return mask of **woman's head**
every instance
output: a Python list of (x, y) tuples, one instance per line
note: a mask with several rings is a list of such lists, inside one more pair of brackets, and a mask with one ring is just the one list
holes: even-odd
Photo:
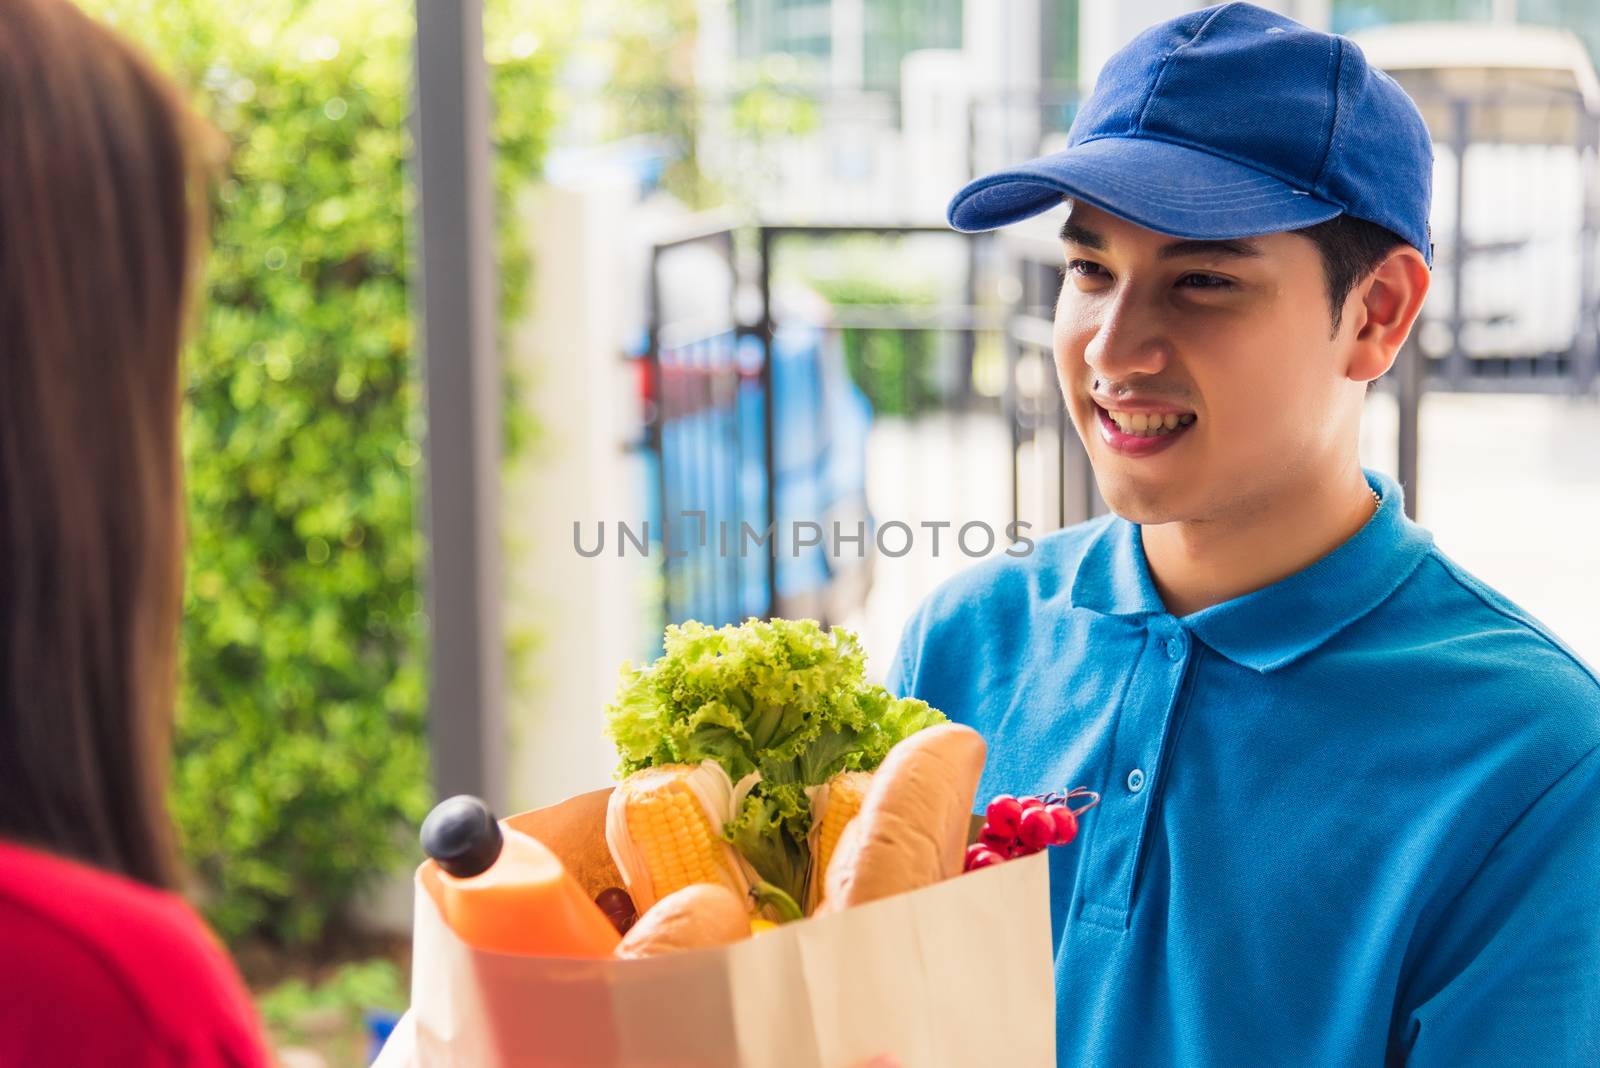
[(210, 143), (174, 87), (131, 47), (63, 0), (8, 0), (0, 6), (0, 294), (0, 835), (28, 841), (158, 884), (170, 881), (170, 835), (164, 807), (166, 755), (175, 686), (183, 527), (179, 440), (179, 353), (204, 225), (197, 146)]

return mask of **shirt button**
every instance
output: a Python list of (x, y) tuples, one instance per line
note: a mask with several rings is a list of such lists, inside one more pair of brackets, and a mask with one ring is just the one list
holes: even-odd
[(1172, 637), (1167, 639), (1165, 646), (1166, 652), (1170, 659), (1175, 662), (1181, 660), (1184, 654), (1185, 643), (1181, 637)]
[(1141, 769), (1135, 768), (1128, 774), (1126, 782), (1130, 792), (1137, 793), (1141, 790), (1144, 784), (1144, 774)]

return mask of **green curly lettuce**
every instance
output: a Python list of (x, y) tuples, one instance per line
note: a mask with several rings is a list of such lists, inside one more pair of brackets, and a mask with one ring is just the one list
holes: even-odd
[(804, 788), (821, 784), (842, 770), (874, 770), (899, 740), (947, 718), (921, 700), (897, 697), (865, 678), (865, 655), (854, 632), (838, 626), (825, 630), (813, 620), (752, 619), (715, 629), (695, 620), (665, 628), (663, 655), (644, 667), (623, 666), (617, 697), (606, 709), (606, 731), (619, 750), (619, 778), (651, 766), (717, 761), (735, 783), (756, 771), (760, 780), (739, 803), (723, 834), (764, 880), (800, 899), (809, 860), (810, 803)]
[(810, 856), (808, 833), (810, 825), (810, 806), (808, 797), (797, 784), (770, 784), (761, 781), (740, 802), (733, 818), (724, 828), (724, 836), (745, 859), (761, 879), (781, 889), (795, 901), (802, 901)]

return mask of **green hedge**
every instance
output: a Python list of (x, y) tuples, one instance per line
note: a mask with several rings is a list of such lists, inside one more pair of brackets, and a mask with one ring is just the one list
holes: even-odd
[[(912, 417), (941, 407), (943, 403), (937, 375), (937, 331), (909, 326), (890, 328), (843, 327), (840, 333), (847, 371), (879, 416)], [(916, 312), (934, 305), (933, 288), (925, 281), (901, 281), (893, 269), (885, 269), (882, 276), (855, 271), (809, 274), (805, 280), (835, 307), (845, 311), (855, 304)]]
[[(229, 939), (260, 935), (288, 946), (313, 942), (368, 878), (405, 860), (430, 799), (423, 714), (427, 687), (421, 539), (416, 533), (420, 416), (411, 298), (413, 185), (407, 172), (413, 25), (411, 4), (386, 0), (217, 2), (213, 0), (89, 0), (84, 6), (126, 32), (195, 93), (197, 105), (235, 145), (229, 172), (217, 191), (205, 302), (198, 334), (188, 351), (184, 438), (190, 521), (173, 806), (211, 921)], [(551, 91), (562, 32), (533, 0), (492, 0), (486, 18), (496, 115), (503, 316), (519, 314), (529, 270), (508, 204), (510, 191), (536, 174), (552, 123)], [(515, 453), (529, 434), (512, 381), (506, 395), (508, 453)]]

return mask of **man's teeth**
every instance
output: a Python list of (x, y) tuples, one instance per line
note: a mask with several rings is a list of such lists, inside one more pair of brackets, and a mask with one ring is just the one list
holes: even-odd
[(1110, 418), (1125, 433), (1149, 437), (1164, 435), (1194, 422), (1195, 416), (1189, 413), (1182, 414), (1170, 413), (1164, 415), (1152, 413), (1108, 411)]

